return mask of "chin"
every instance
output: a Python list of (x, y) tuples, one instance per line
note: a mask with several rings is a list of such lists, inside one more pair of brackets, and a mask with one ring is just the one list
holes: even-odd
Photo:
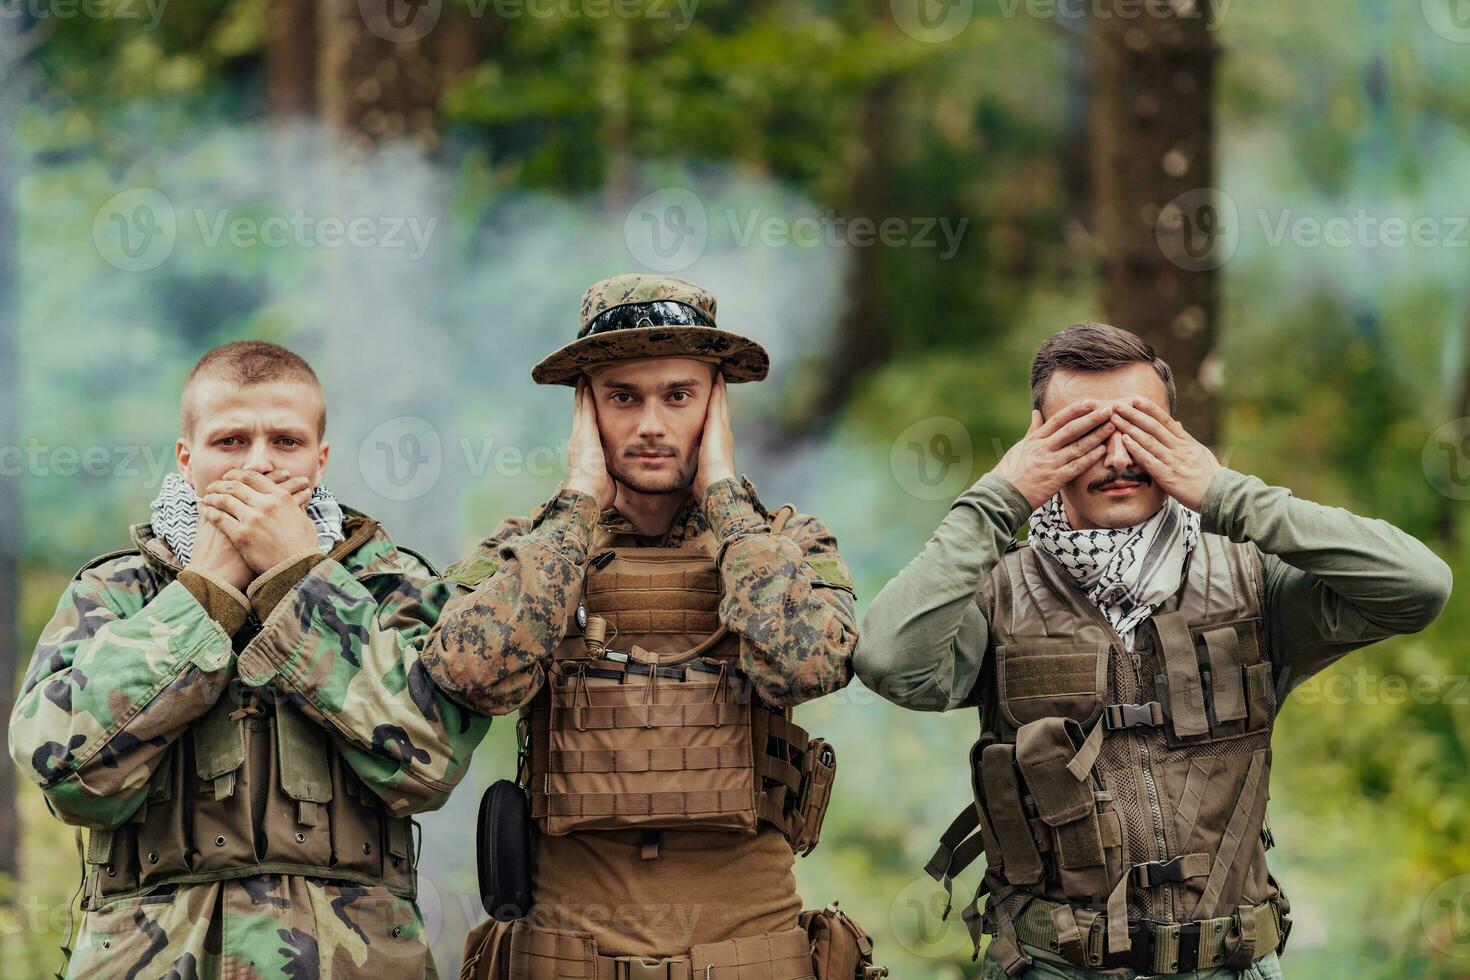
[(650, 495), (657, 495), (675, 493), (686, 489), (692, 484), (692, 477), (684, 474), (675, 474), (652, 476), (642, 478), (627, 474), (615, 474), (615, 479), (635, 492)]

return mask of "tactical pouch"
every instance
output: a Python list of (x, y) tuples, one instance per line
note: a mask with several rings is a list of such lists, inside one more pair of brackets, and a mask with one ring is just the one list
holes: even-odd
[(1001, 645), (996, 648), (997, 682), (1001, 715), (1011, 727), (1017, 729), (1030, 722), (1056, 716), (1068, 717), (1085, 727), (1090, 726), (1101, 713), (1106, 689), (1106, 672), (1109, 648), (1107, 644), (1048, 639)]
[(267, 810), (265, 817), (269, 860), (321, 867), (329, 865), (331, 858), (331, 838), (327, 805), (333, 800), (334, 790), (330, 769), (326, 733), (284, 700), (277, 700), (275, 715), (277, 750), (271, 757), (271, 764), (279, 770), (270, 774)]
[(1156, 614), (1152, 621), (1158, 637), (1161, 672), (1154, 677), (1169, 721), (1164, 731), (1170, 748), (1214, 742), (1263, 731), (1274, 719), (1276, 704), (1270, 663), (1261, 656), (1260, 619), (1244, 620), (1192, 629), (1181, 613)]
[(176, 744), (163, 753), (150, 781), (145, 806), (151, 814), (149, 818), (136, 824), (126, 839), (132, 842), (135, 838), (138, 855), (139, 884), (146, 885), (165, 877), (190, 872), (189, 856), (193, 850), (191, 829), (188, 825), (189, 807), (185, 797), (190, 775), (184, 771), (182, 748)]
[(1041, 881), (1044, 875), (1044, 866), (1025, 811), (1015, 763), (1016, 746), (1003, 743), (992, 743), (982, 749), (979, 762), (984, 814), (988, 819), (998, 846), (996, 853), (991, 855), (992, 863), (999, 862), (1003, 867), (1006, 880), (1013, 884), (1034, 884)]
[[(807, 929), (800, 925), (792, 929), (694, 946), (690, 949), (688, 964), (692, 978), (747, 980), (819, 980), (825, 974), (813, 973), (815, 964)], [(656, 978), (681, 975), (666, 969), (650, 974)], [(854, 974), (832, 974), (846, 979)]]
[(508, 972), (509, 940), (512, 925), (511, 921), (498, 921), (492, 918), (483, 921), (472, 929), (466, 938), (460, 972), (460, 980), (504, 980)]
[(865, 930), (838, 908), (838, 903), (834, 902), (824, 909), (802, 911), (798, 921), (805, 931), (817, 980), (874, 980), (888, 975), (888, 968), (874, 966), (872, 940)]
[(835, 749), (823, 739), (811, 739), (803, 756), (800, 809), (801, 819), (800, 830), (792, 844), (797, 854), (804, 856), (814, 850), (819, 841), (821, 827), (830, 801), (837, 765)]
[[(1059, 871), (1066, 877), (1066, 872), (1089, 868), (1103, 868), (1105, 861), (1096, 801), (1091, 784), (1091, 770), (1075, 773), (1069, 766), (1083, 742), (1081, 727), (1071, 719), (1049, 718), (1027, 723), (1018, 733), (1016, 745), (1017, 763), (1035, 802), (1038, 816), (1053, 832)], [(1095, 894), (1106, 888), (1102, 887), (1087, 888)]]
[(479, 884), (483, 906), (493, 920), (507, 921), (526, 915), (532, 903), (533, 859), (530, 806), (524, 790), (514, 781), (502, 779), (491, 785), (481, 798), (477, 824), (477, 855)]
[(591, 980), (598, 977), (596, 942), (590, 933), (566, 930), (543, 929), (533, 926), (524, 918), (510, 924), (507, 977), (511, 980), (566, 980), (570, 978), (585, 978)]

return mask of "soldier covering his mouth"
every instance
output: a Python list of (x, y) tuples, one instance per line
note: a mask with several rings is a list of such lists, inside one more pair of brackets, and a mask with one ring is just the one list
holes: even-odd
[(177, 473), (168, 476), (147, 522), (131, 528), (132, 547), (96, 558), (78, 572), (43, 631), (10, 721), (11, 755), (63, 821), (88, 830), (84, 851), (83, 924), (66, 975), (81, 978), (386, 978), (435, 976), (416, 896), (415, 814), (442, 806), (490, 723), (437, 691), (418, 654), (449, 592), (425, 560), (396, 544), (375, 520), (340, 503), (321, 485), (329, 454), (322, 387), (304, 359), (273, 344), (247, 340), (206, 353), (184, 384)]

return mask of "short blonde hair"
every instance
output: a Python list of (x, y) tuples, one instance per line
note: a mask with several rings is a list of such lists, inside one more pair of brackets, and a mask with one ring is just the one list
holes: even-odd
[[(190, 433), (197, 420), (189, 395), (191, 387), (199, 380), (208, 378), (226, 381), (240, 386), (281, 381), (298, 381), (312, 385), (321, 395), (322, 391), (318, 376), (307, 362), (297, 354), (277, 344), (256, 340), (230, 342), (208, 351), (195, 365), (186, 379), (181, 398), (181, 427), (185, 434)], [(319, 439), (324, 435), (326, 423), (325, 400), (323, 396), (317, 434)]]

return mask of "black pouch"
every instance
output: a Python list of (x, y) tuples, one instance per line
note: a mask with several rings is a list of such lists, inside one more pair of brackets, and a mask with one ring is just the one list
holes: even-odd
[(477, 856), (479, 884), (483, 907), (494, 920), (504, 921), (525, 917), (532, 903), (533, 863), (530, 804), (525, 791), (514, 781), (502, 779), (494, 783), (485, 791), (480, 804), (477, 827)]

